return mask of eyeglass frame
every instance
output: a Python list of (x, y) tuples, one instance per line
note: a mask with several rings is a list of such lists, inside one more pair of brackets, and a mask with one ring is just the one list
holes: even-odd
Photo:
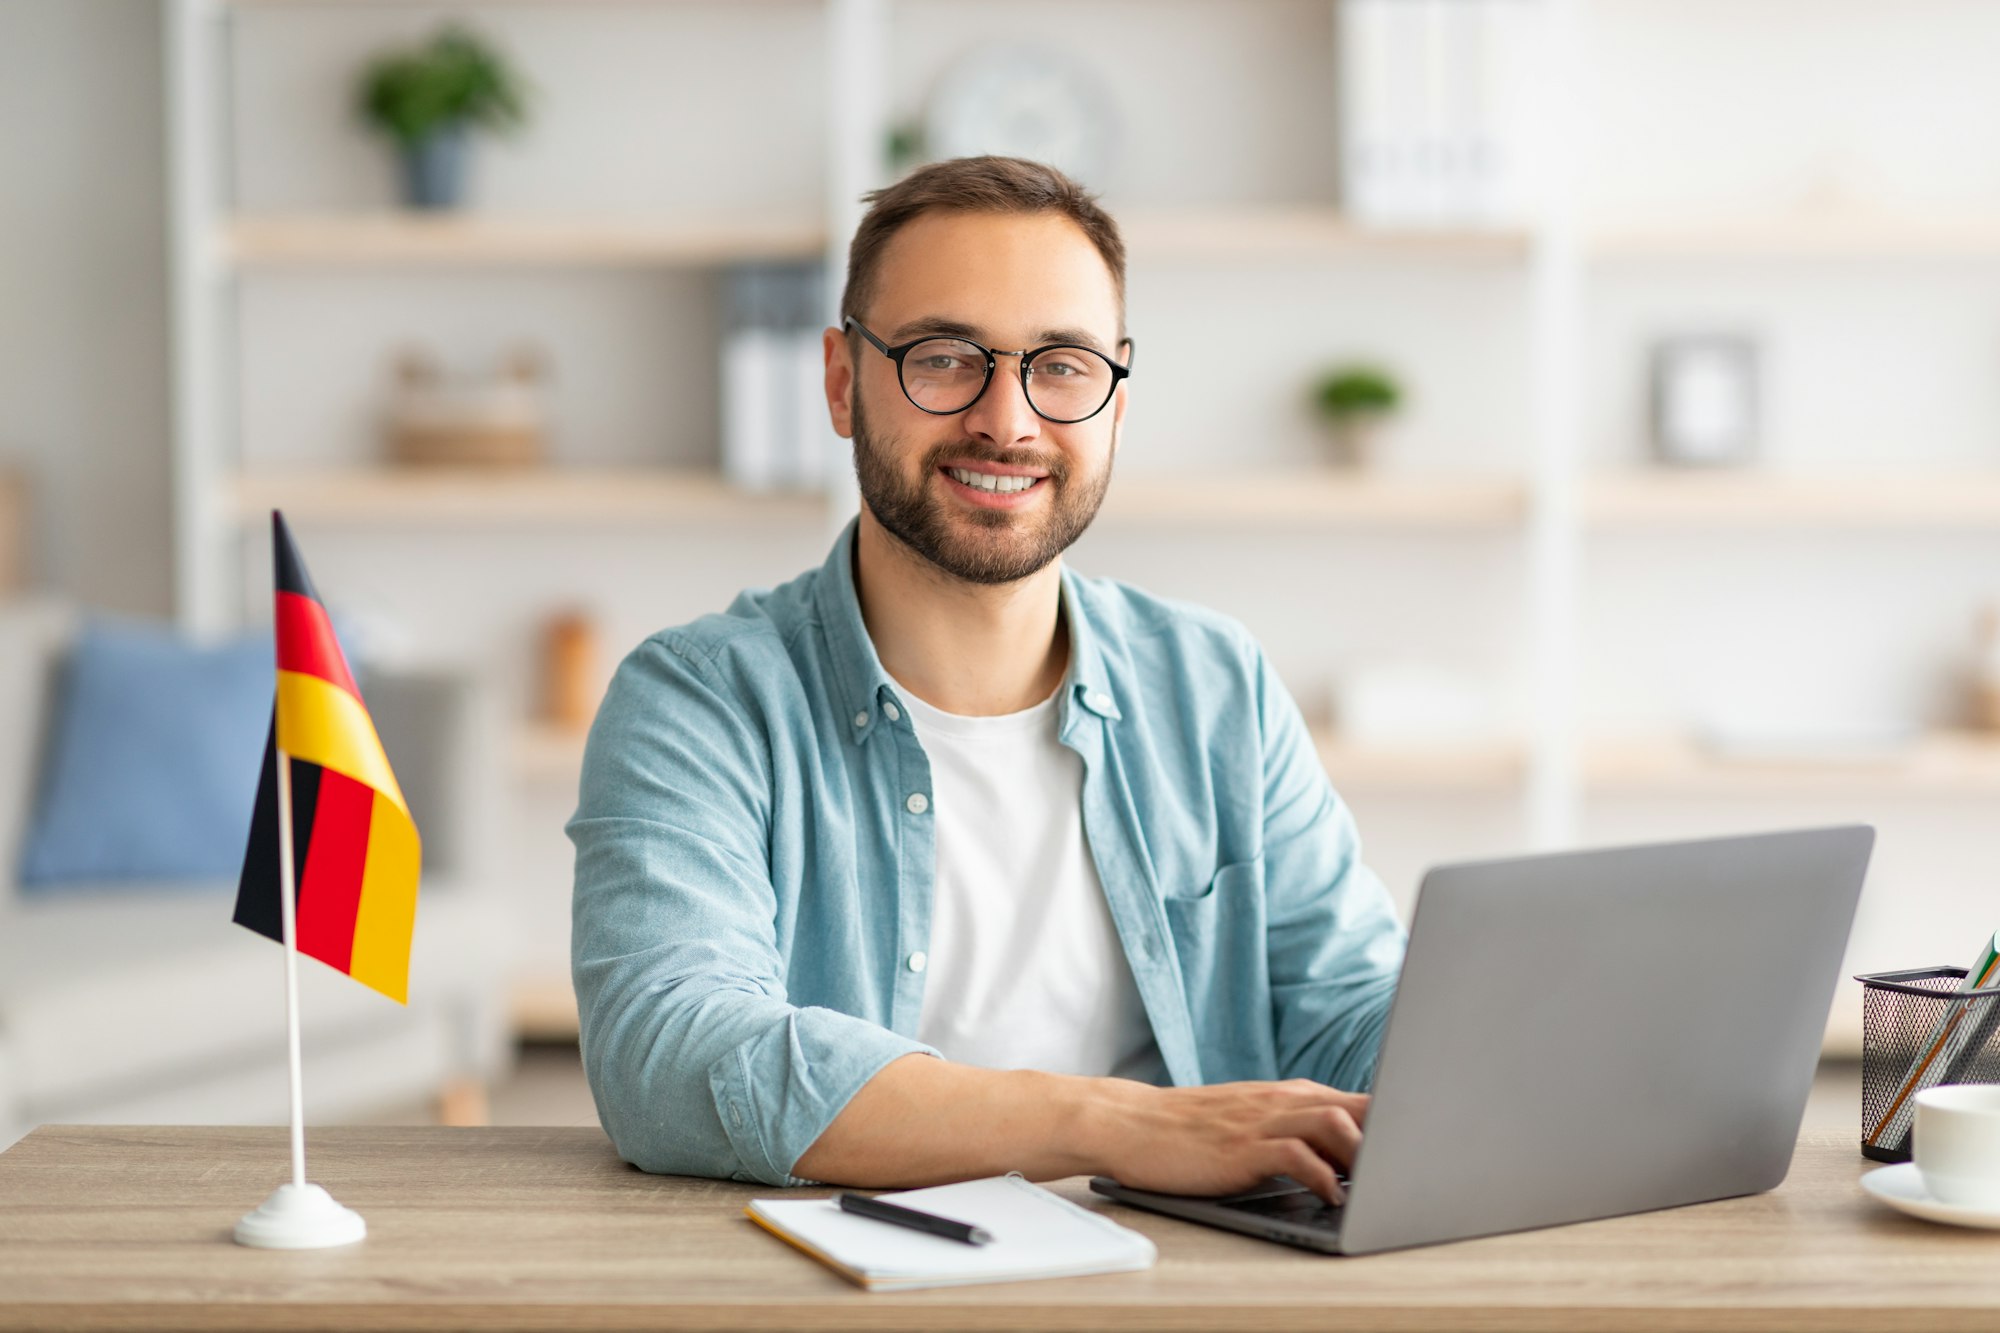
[[(968, 411), (978, 403), (991, 384), (999, 356), (1019, 357), (1019, 373), (1024, 399), (1037, 416), (1054, 424), (1079, 424), (1100, 414), (1115, 396), (1119, 385), (1132, 374), (1131, 365), (1137, 347), (1128, 335), (1117, 342), (1126, 349), (1126, 363), (1120, 364), (1098, 348), (1087, 344), (1068, 342), (1051, 343), (1017, 351), (990, 349), (970, 338), (958, 334), (928, 333), (892, 348), (854, 317), (845, 317), (842, 331), (851, 326), (895, 365), (899, 387), (910, 404), (929, 415), (950, 416)], [(1112, 383), (1103, 401), (1090, 413), (1075, 419), (1053, 418), (1034, 403), (1028, 379), (1032, 360), (1043, 353), (1064, 348), (1086, 351), (1103, 359), (1112, 370)], [(904, 360), (911, 351), (926, 342), (958, 341), (978, 350), (985, 358), (984, 378), (979, 389), (963, 407), (946, 411), (924, 407), (911, 395), (904, 378)]]

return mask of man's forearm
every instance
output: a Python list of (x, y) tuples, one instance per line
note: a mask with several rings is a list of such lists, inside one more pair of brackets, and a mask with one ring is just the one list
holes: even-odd
[(860, 1089), (791, 1169), (793, 1175), (829, 1183), (867, 1187), (921, 1186), (1018, 1170), (1036, 1180), (1105, 1173), (1131, 1185), (1174, 1193), (1216, 1194), (1249, 1188), (1264, 1177), (1286, 1173), (1332, 1201), (1342, 1196), (1333, 1166), (1353, 1163), (1369, 1098), (1302, 1079), (1165, 1088), (1128, 1080), (984, 1069), (914, 1053), (892, 1060)]
[(1117, 1099), (1119, 1080), (1095, 1079), (1025, 1070), (992, 1070), (915, 1054), (894, 1059), (869, 1080), (793, 1167), (793, 1175), (828, 1183), (878, 1187), (913, 1187), (1019, 1170), (1034, 1179), (1049, 1179), (1105, 1169), (1098, 1138), (1106, 1107)]

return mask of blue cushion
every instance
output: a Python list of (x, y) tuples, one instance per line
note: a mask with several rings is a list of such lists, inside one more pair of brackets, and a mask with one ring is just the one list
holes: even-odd
[(40, 800), (26, 843), (19, 879), (30, 892), (74, 882), (138, 879), (156, 881), (233, 880), (241, 869), (275, 691), (275, 661), (269, 630), (216, 647), (192, 647), (169, 627), (145, 622), (92, 618), (81, 628), (63, 676), (43, 766)]

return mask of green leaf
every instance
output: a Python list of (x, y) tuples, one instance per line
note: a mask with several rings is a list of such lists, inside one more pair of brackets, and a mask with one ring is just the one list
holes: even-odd
[(461, 124), (507, 133), (525, 124), (529, 85), (516, 68), (494, 47), (466, 26), (455, 23), (444, 26), (420, 47), (379, 53), (363, 68), (356, 103), (363, 120), (404, 146), (411, 145), (446, 127)]

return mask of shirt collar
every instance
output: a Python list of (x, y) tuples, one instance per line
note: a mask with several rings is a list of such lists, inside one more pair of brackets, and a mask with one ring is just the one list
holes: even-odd
[(853, 564), (858, 518), (850, 520), (836, 539), (815, 586), (816, 609), (831, 660), (830, 686), (835, 715), (845, 720), (847, 735), (857, 743), (865, 742), (881, 721), (880, 705), (893, 688), (870, 639), (860, 611)]
[(1062, 608), (1069, 633), (1069, 661), (1058, 733), (1066, 740), (1083, 717), (1093, 715), (1111, 723), (1123, 718), (1117, 703), (1118, 693), (1112, 686), (1098, 631), (1088, 612), (1088, 591), (1081, 576), (1065, 564), (1060, 572)]
[[(859, 517), (851, 519), (836, 539), (815, 586), (815, 605), (832, 663), (830, 682), (836, 715), (844, 719), (846, 732), (855, 743), (865, 743), (883, 720), (881, 704), (895, 696), (897, 688), (884, 669), (861, 616), (853, 564)], [(1059, 708), (1059, 735), (1067, 738), (1082, 716), (1096, 716), (1112, 722), (1122, 717), (1110, 685), (1097, 634), (1090, 621), (1086, 605), (1087, 595), (1080, 577), (1065, 565), (1060, 572), (1062, 609), (1069, 631), (1070, 659)]]

